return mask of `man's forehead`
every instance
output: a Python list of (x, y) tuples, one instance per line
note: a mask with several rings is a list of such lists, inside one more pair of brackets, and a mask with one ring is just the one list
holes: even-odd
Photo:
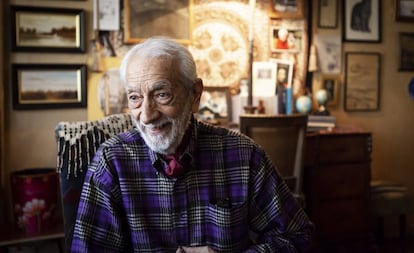
[(127, 69), (127, 74), (126, 79), (127, 77), (128, 82), (133, 81), (162, 78), (169, 78), (173, 72), (172, 67), (171, 61), (169, 59), (149, 58), (139, 58), (137, 59), (132, 59)]

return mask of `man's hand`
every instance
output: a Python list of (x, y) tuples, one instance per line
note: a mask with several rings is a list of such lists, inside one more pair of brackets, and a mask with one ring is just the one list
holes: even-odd
[(207, 246), (203, 246), (201, 247), (179, 247), (176, 252), (177, 253), (217, 253), (214, 250)]

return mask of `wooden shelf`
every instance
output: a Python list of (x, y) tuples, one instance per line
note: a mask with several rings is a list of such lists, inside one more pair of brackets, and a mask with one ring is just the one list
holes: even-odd
[(55, 239), (64, 238), (64, 231), (63, 224), (58, 224), (50, 228), (44, 230), (38, 233), (28, 235), (24, 231), (20, 230), (14, 225), (10, 224), (8, 224), (1, 226), (3, 227), (0, 231), (0, 247), (25, 243), (35, 242), (38, 241)]

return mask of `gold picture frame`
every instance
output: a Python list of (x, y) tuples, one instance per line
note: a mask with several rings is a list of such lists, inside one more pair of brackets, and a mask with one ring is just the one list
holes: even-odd
[(152, 36), (165, 36), (174, 39), (183, 44), (191, 44), (192, 39), (193, 21), (193, 13), (192, 9), (193, 5), (193, 0), (170, 0), (160, 4), (160, 2), (155, 0), (124, 0), (124, 14), (125, 18), (124, 27), (124, 42), (127, 44), (133, 44), (138, 43)]
[(82, 64), (12, 64), (13, 94), (13, 105), (14, 109), (23, 109), (27, 110), (40, 109), (73, 108), (83, 108), (87, 106), (86, 93), (86, 82), (87, 78), (86, 69), (86, 65)]
[(39, 7), (17, 6), (11, 6), (12, 42), (12, 50), (16, 52), (43, 52), (66, 53), (80, 53), (85, 51), (85, 11), (80, 9), (58, 8)]
[(290, 0), (288, 1), (284, 0), (271, 0), (270, 2), (269, 15), (271, 18), (275, 18), (279, 19), (280, 18), (303, 19), (304, 17), (304, 4), (305, 4), (304, 0)]

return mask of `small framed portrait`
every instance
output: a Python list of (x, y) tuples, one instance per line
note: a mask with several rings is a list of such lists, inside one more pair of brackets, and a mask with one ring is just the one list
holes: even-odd
[(71, 52), (78, 53), (85, 51), (85, 43), (84, 10), (57, 8), (37, 7), (11, 6), (12, 40), (12, 51), (39, 52), (56, 52), (67, 53)]
[(12, 64), (13, 82), (13, 103), (14, 109), (43, 109), (66, 108), (73, 108), (86, 107), (87, 103), (86, 98), (86, 65), (81, 64), (77, 65), (55, 64)]
[(396, 0), (396, 20), (399, 21), (410, 22), (414, 22), (414, 0)]
[(230, 91), (228, 87), (204, 87), (202, 95), (200, 99), (200, 103), (199, 108), (197, 112), (197, 118), (203, 121), (216, 125), (225, 125), (230, 123), (232, 119), (231, 98)]
[(344, 9), (343, 18), (343, 41), (354, 42), (381, 43), (381, 0), (347, 0), (343, 2), (343, 11)]
[(338, 105), (339, 95), (339, 77), (335, 75), (323, 75), (322, 79), (321, 88), (326, 90), (328, 94), (328, 100), (327, 105), (333, 107)]
[(291, 52), (295, 53), (300, 52), (302, 47), (303, 35), (303, 30), (297, 29), (291, 29), (284, 27), (272, 26), (270, 32), (270, 41), (269, 41), (272, 52)]
[(344, 106), (345, 111), (375, 111), (379, 110), (380, 88), (381, 58), (381, 54), (374, 52), (347, 52), (345, 55), (345, 83)]
[(399, 33), (399, 46), (400, 50), (399, 55), (400, 55), (399, 60), (399, 70), (402, 71), (413, 71), (414, 69), (414, 47), (413, 49), (414, 41), (414, 33), (410, 33), (402, 32), (403, 33)]
[(271, 0), (270, 2), (269, 17), (277, 19), (282, 18), (303, 19), (304, 17), (304, 0)]
[(274, 59), (273, 62), (275, 63), (276, 75), (276, 86), (285, 86), (283, 87), (288, 88), (292, 87), (293, 77), (293, 69), (294, 65), (293, 61), (280, 59)]
[(277, 110), (278, 114), (291, 114), (293, 111), (293, 94), (292, 90), (293, 76), (293, 71), (294, 65), (293, 61), (279, 59), (275, 59), (276, 67), (276, 88), (277, 106)]

